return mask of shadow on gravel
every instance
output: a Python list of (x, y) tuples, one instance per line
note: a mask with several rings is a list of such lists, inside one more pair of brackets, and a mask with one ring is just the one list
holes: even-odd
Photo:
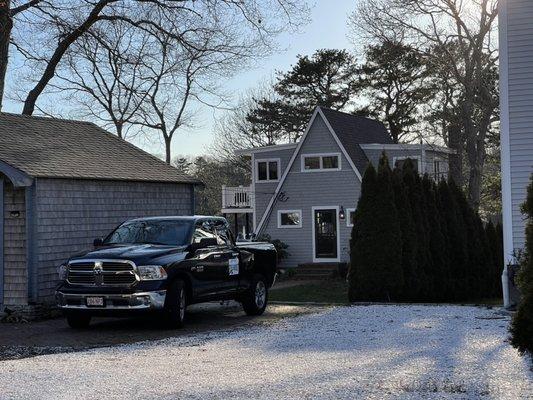
[(135, 343), (142, 341), (151, 341), (186, 335), (224, 330), (234, 330), (253, 325), (271, 324), (283, 318), (296, 316), (318, 311), (317, 307), (299, 306), (270, 305), (264, 315), (257, 317), (248, 317), (242, 310), (239, 304), (235, 303), (220, 305), (218, 302), (189, 306), (186, 326), (181, 329), (167, 329), (156, 317), (118, 318), (95, 318), (88, 329), (74, 330), (68, 326), (65, 319), (61, 318), (28, 323), (0, 324), (0, 360), (15, 359), (23, 358), (46, 354), (80, 351), (93, 348)]

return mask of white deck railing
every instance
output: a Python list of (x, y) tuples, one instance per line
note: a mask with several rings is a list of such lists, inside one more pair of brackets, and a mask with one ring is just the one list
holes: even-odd
[(253, 208), (253, 204), (254, 194), (251, 186), (246, 187), (242, 186), (236, 187), (232, 187), (222, 186), (222, 209), (233, 208)]

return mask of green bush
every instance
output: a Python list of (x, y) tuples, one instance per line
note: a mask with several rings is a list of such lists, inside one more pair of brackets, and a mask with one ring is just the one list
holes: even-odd
[(528, 189), (527, 199), (522, 209), (528, 218), (526, 228), (526, 237), (525, 256), (523, 259), (518, 279), (519, 286), (522, 297), (512, 321), (511, 327), (512, 343), (520, 352), (528, 352), (533, 354), (533, 174)]

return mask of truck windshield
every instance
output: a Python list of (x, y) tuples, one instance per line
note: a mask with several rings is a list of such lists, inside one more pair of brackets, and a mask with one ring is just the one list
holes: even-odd
[(173, 246), (179, 246), (188, 244), (192, 225), (192, 222), (183, 220), (147, 220), (145, 221), (140, 221), (126, 222), (120, 226), (104, 240), (104, 244), (108, 245), (119, 244), (149, 244)]

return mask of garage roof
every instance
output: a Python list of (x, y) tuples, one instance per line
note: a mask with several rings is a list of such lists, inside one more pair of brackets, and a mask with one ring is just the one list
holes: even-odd
[(200, 184), (201, 182), (180, 172), (170, 165), (90, 122), (21, 115), (5, 113), (0, 113), (0, 161), (32, 177), (121, 180), (132, 181), (165, 182)]

